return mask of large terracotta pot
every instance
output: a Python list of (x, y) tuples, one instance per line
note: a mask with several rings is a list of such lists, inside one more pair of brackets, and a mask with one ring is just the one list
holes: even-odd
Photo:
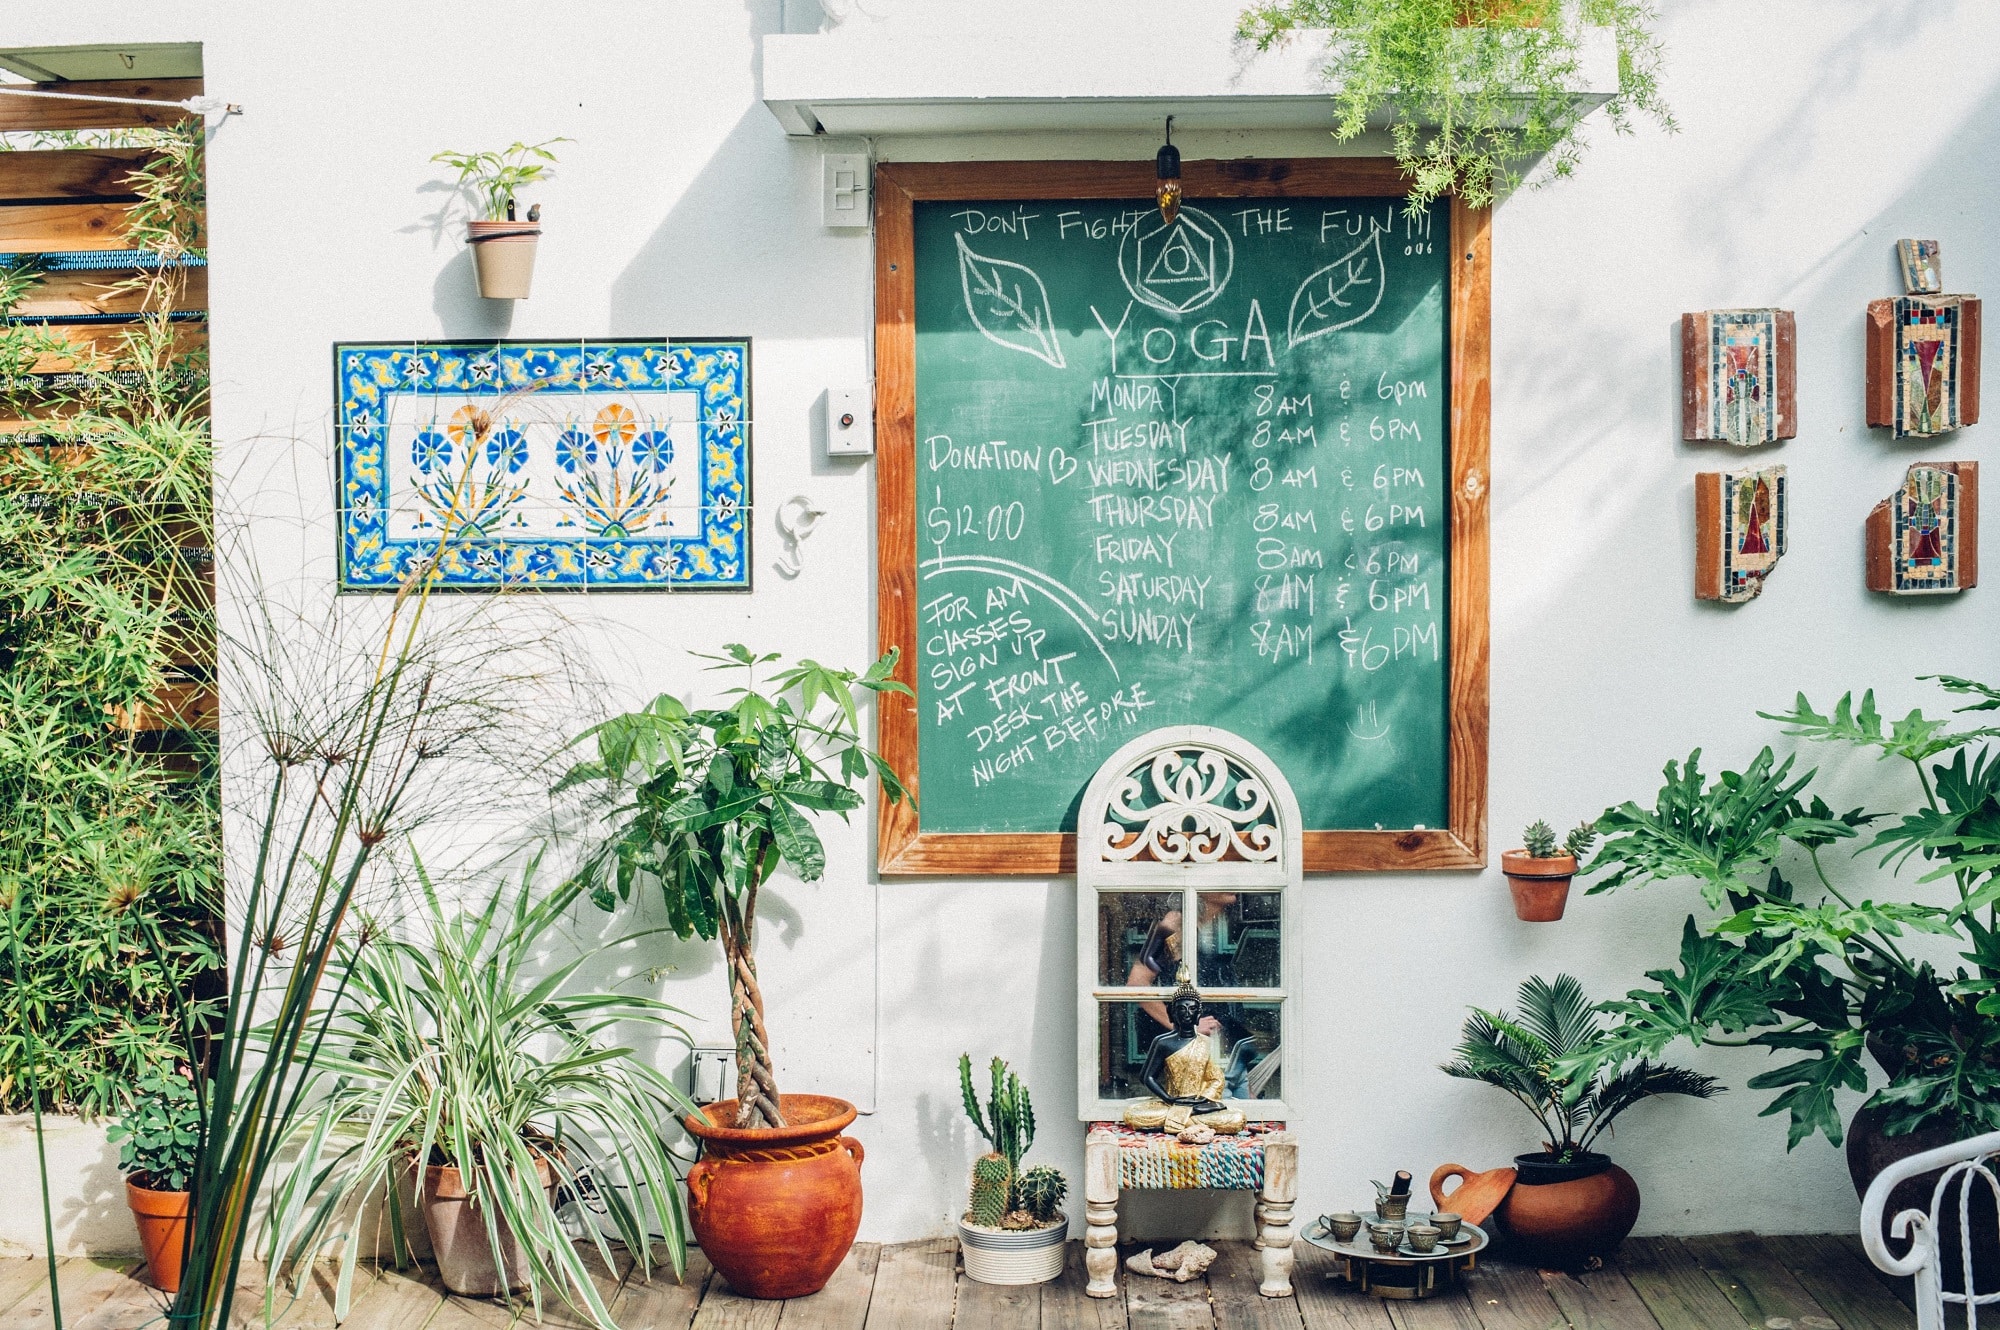
[(126, 1184), (128, 1203), (136, 1223), (146, 1264), (145, 1278), (155, 1287), (167, 1293), (178, 1292), (183, 1274), (190, 1193), (183, 1191), (153, 1190), (128, 1177)]
[(860, 1166), (864, 1152), (860, 1142), (841, 1134), (857, 1115), (853, 1104), (826, 1095), (780, 1095), (780, 1108), (790, 1126), (773, 1129), (734, 1129), (737, 1100), (719, 1101), (685, 1120), (688, 1130), (703, 1142), (704, 1154), (687, 1175), (691, 1224), (700, 1249), (737, 1294), (753, 1298), (778, 1299), (805, 1296), (821, 1289), (846, 1256), (858, 1231), (862, 1208)]
[(1538, 1152), (1515, 1157), (1516, 1181), (1495, 1214), (1509, 1243), (1509, 1254), (1551, 1268), (1575, 1269), (1613, 1253), (1635, 1224), (1641, 1208), (1640, 1192), (1630, 1175), (1604, 1155), (1586, 1153), (1570, 1164), (1554, 1164), (1545, 1153)]
[[(1876, 1177), (1893, 1163), (1923, 1151), (1948, 1145), (1962, 1137), (1949, 1127), (1929, 1127), (1905, 1135), (1889, 1136), (1882, 1130), (1886, 1112), (1877, 1106), (1859, 1109), (1848, 1126), (1845, 1145), (1848, 1168), (1857, 1194), (1863, 1196)], [(2000, 1217), (1990, 1188), (1976, 1180), (1971, 1191), (1969, 1213), (1975, 1287), (1983, 1292), (2000, 1288)], [(1938, 1230), (1939, 1248), (1943, 1255), (1941, 1277), (1946, 1291), (1964, 1291), (1964, 1258), (1958, 1210), (1959, 1190), (1955, 1183), (1940, 1210)], [(1895, 1216), (1907, 1208), (1928, 1212), (1943, 1170), (1935, 1170), (1904, 1181), (1893, 1190), (1883, 1213), (1883, 1233), (1891, 1253), (1906, 1254), (1909, 1243), (1888, 1237)]]
[[(458, 1166), (433, 1163), (425, 1168), (423, 1198), (425, 1223), (443, 1284), (453, 1293), (465, 1296), (494, 1297), (526, 1289), (527, 1262), (504, 1216), (495, 1215), (500, 1243), (499, 1252), (510, 1278), (503, 1281), (486, 1225), (486, 1215), (475, 1199), (467, 1195)], [(553, 1188), (553, 1175), (547, 1159), (536, 1156), (538, 1177), (545, 1192)]]
[(1524, 850), (1503, 851), (1502, 868), (1508, 879), (1517, 918), (1529, 922), (1552, 922), (1562, 919), (1577, 863), (1574, 856), (1566, 853), (1545, 858), (1531, 856)]

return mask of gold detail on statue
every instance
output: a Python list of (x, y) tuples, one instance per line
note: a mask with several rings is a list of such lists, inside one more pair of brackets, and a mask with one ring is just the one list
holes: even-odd
[(1238, 1134), (1246, 1124), (1246, 1114), (1225, 1106), (1226, 1082), (1222, 1067), (1215, 1057), (1210, 1037), (1197, 1031), (1202, 1001), (1183, 965), (1177, 976), (1177, 987), (1167, 1003), (1174, 1027), (1154, 1038), (1141, 1078), (1155, 1097), (1134, 1102), (1122, 1115), (1124, 1124), (1141, 1130), (1161, 1130), (1178, 1134), (1197, 1124), (1222, 1134)]

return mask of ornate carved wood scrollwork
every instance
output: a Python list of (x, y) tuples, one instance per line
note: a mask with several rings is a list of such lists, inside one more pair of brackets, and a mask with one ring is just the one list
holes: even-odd
[(1146, 756), (1120, 780), (1109, 802), (1099, 851), (1103, 860), (1119, 862), (1144, 858), (1163, 863), (1215, 863), (1231, 857), (1254, 862), (1276, 862), (1281, 846), (1276, 813), (1263, 780), (1222, 753), (1197, 746), (1176, 745)]

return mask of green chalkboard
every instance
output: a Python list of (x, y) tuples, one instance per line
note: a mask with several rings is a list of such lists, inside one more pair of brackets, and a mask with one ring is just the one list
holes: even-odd
[(1308, 830), (1441, 828), (1447, 820), (1449, 511), (1448, 204), (1411, 218), (1396, 198), (1202, 199), (1169, 225), (1156, 209), (1131, 200), (918, 202), (914, 205), (916, 646), (922, 832), (1072, 832), (1082, 788), (1114, 748), (1150, 728), (1195, 722), (1244, 735), (1278, 762), (1295, 789)]

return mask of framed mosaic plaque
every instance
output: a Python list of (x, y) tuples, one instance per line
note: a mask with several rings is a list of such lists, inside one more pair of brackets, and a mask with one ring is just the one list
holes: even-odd
[(1789, 509), (1786, 468), (1779, 466), (1754, 470), (1696, 474), (1696, 595), (1700, 599), (1742, 604), (1756, 598), (1788, 546)]
[(1900, 595), (1953, 593), (1974, 587), (1978, 580), (1978, 466), (1971, 461), (1910, 464), (1899, 490), (1875, 506), (1867, 520), (1867, 584), (1871, 590)]
[(437, 558), (436, 586), (453, 589), (749, 589), (750, 342), (739, 339), (370, 343), (334, 345), (339, 456), (341, 588), (394, 591), (429, 559)]

